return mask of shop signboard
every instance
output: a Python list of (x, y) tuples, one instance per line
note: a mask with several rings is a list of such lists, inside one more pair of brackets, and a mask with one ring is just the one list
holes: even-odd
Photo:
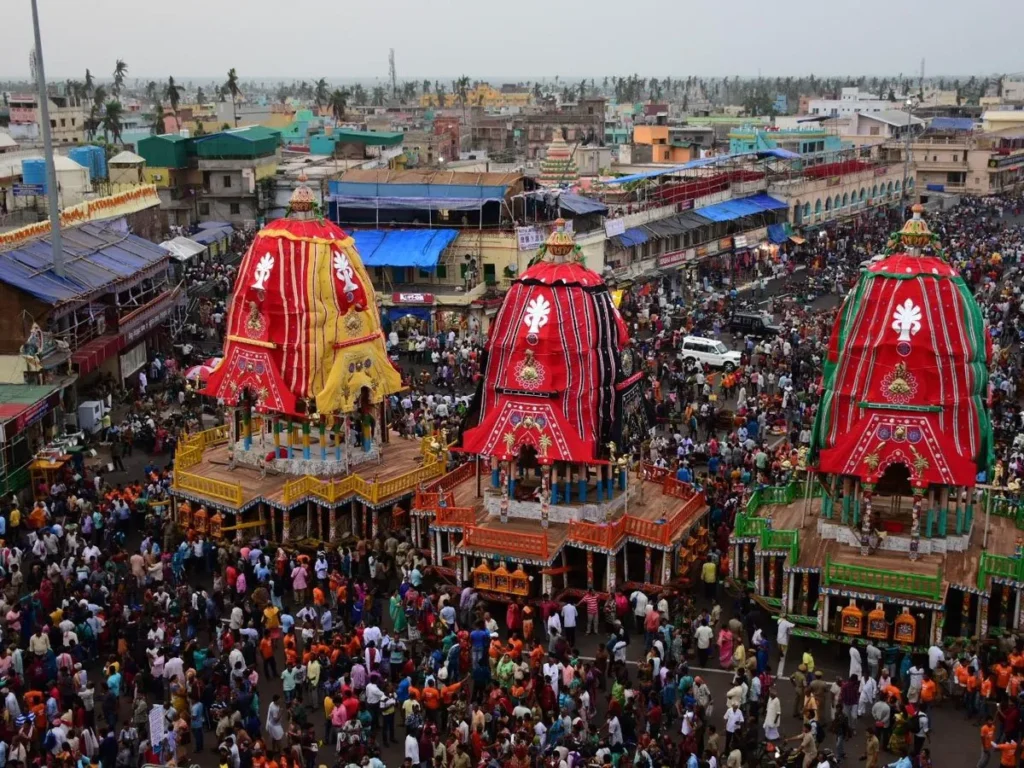
[(874, 169), (874, 176), (882, 176), (887, 175), (888, 171), (888, 167), (882, 167)]
[(6, 432), (16, 435), (39, 421), (55, 407), (60, 403), (60, 394), (55, 392), (44, 399), (38, 401), (16, 416), (13, 421), (3, 425), (3, 438), (6, 439)]
[(733, 240), (734, 248), (737, 250), (743, 249), (748, 247), (748, 240), (746, 235), (742, 234), (734, 236)]
[(658, 268), (668, 268), (681, 265), (694, 259), (696, 254), (695, 249), (691, 248), (671, 252), (661, 255), (658, 259)]
[(543, 231), (537, 227), (531, 226), (526, 227), (517, 227), (516, 232), (519, 251), (530, 251), (539, 249), (543, 243), (545, 238)]
[(120, 366), (122, 379), (127, 379), (143, 367), (144, 367), (147, 361), (147, 349), (145, 340), (120, 356)]
[(696, 248), (696, 258), (702, 258), (710, 255), (709, 249), (708, 245), (703, 245)]
[(721, 238), (718, 245), (719, 250), (724, 251), (731, 249), (733, 246), (733, 238), (731, 237)]
[(690, 200), (681, 201), (676, 204), (677, 210), (681, 212), (687, 210), (693, 209), (694, 205), (694, 199), (688, 199)]
[(625, 219), (621, 218), (617, 218), (613, 219), (606, 219), (605, 226), (606, 235), (608, 238), (621, 235), (625, 232)]
[(432, 305), (434, 302), (434, 295), (430, 293), (396, 292), (392, 296), (393, 303), (397, 305), (402, 304), (409, 304)]

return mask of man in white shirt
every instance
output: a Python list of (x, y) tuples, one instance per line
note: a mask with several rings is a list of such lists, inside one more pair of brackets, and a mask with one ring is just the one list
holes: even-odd
[(740, 730), (744, 721), (744, 717), (742, 712), (736, 702), (733, 702), (726, 711), (724, 717), (726, 725), (726, 734), (725, 751), (730, 752), (733, 741)]
[(788, 646), (795, 624), (789, 620), (786, 616), (780, 616), (778, 622), (777, 643), (779, 647), (780, 657), (779, 666), (777, 672), (777, 677), (782, 677)]
[(571, 602), (566, 602), (562, 607), (561, 612), (561, 616), (567, 640), (570, 646), (575, 646), (576, 638), (576, 630), (578, 611), (575, 604)]
[(405, 758), (410, 760), (413, 766), (418, 766), (420, 762), (418, 738), (413, 732), (407, 734), (405, 741)]
[(696, 629), (694, 634), (696, 642), (699, 666), (706, 667), (708, 661), (710, 645), (713, 639), (714, 633), (708, 624), (707, 619), (703, 619), (700, 626)]
[(556, 611), (553, 611), (549, 617), (547, 623), (547, 627), (549, 636), (554, 633), (555, 634), (562, 635), (562, 626), (560, 614)]
[(934, 644), (928, 649), (928, 662), (930, 671), (934, 673), (941, 662), (944, 660), (945, 656), (943, 649)]

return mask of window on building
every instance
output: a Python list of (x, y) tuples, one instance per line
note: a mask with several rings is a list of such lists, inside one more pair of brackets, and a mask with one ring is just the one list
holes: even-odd
[(210, 207), (209, 203), (199, 203), (199, 215), (206, 216), (210, 214)]
[(240, 215), (240, 203), (230, 203), (230, 215)]
[(67, 127), (66, 124), (66, 120), (65, 118), (61, 118), (60, 120), (60, 124), (62, 128)]
[(232, 188), (232, 180), (230, 175), (223, 175), (222, 180), (223, 178), (223, 188)]
[(952, 162), (956, 163), (957, 162), (959, 161), (959, 155), (957, 154), (953, 154), (952, 157)]
[(496, 273), (496, 266), (492, 263), (485, 263), (483, 266), (483, 271), (485, 284), (489, 286), (493, 286), (497, 284)]
[(433, 273), (429, 270), (423, 269), (418, 269), (418, 275), (419, 279), (424, 280), (424, 279), (429, 280), (432, 276)]
[(439, 280), (443, 280), (447, 278), (447, 267), (442, 265), (437, 265), (435, 272), (436, 276)]
[(880, 131), (879, 127), (871, 127), (869, 130), (869, 135), (874, 136), (875, 136), (879, 135)]
[(75, 127), (76, 125), (76, 118), (71, 118), (71, 123), (72, 127)]
[(51, 122), (51, 128), (56, 128), (56, 121), (57, 120), (53, 119), (49, 121)]

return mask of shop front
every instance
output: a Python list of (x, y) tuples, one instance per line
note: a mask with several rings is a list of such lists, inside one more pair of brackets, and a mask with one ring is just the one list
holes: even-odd
[(5, 494), (16, 492), (29, 483), (29, 467), (37, 451), (62, 430), (64, 420), (60, 389), (55, 387), (23, 384), (0, 384), (0, 463), (0, 492)]
[(387, 308), (383, 320), (387, 331), (397, 333), (400, 341), (405, 341), (411, 336), (426, 336), (433, 332), (433, 315), (434, 295), (429, 293), (394, 292), (392, 296), (392, 306)]

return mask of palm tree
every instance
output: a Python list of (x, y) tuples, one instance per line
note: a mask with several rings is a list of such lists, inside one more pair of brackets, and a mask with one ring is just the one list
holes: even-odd
[(315, 88), (315, 92), (314, 99), (317, 106), (319, 108), (327, 104), (329, 100), (329, 88), (326, 79), (322, 78), (317, 81)]
[(157, 90), (158, 86), (156, 82), (151, 80), (147, 84), (145, 90), (146, 97), (150, 100), (156, 100)]
[(153, 117), (153, 122), (151, 128), (152, 135), (162, 135), (165, 129), (164, 124), (164, 119), (165, 115), (162, 103), (158, 100), (155, 105)]
[(168, 80), (164, 94), (169, 102), (172, 111), (176, 116), (178, 106), (180, 102), (180, 95), (181, 87), (176, 84), (172, 75)]
[(587, 90), (587, 83), (585, 79), (580, 82), (578, 88), (579, 100), (583, 100), (586, 96)]
[(105, 104), (107, 95), (106, 90), (103, 86), (96, 86), (92, 94), (93, 102), (90, 107), (89, 116), (86, 121), (86, 127), (91, 139), (94, 135), (100, 124), (99, 111)]
[(367, 102), (367, 95), (365, 89), (361, 84), (357, 84), (354, 89), (352, 95), (353, 102), (358, 106), (364, 106)]
[(118, 59), (117, 58), (113, 75), (113, 82), (112, 91), (115, 95), (119, 95), (123, 87), (125, 76), (128, 72), (128, 66), (123, 59)]
[(196, 103), (201, 106), (205, 104), (206, 100), (206, 96), (204, 91), (201, 86), (197, 89), (196, 98)]
[(373, 106), (383, 106), (384, 104), (386, 93), (384, 88), (380, 86), (375, 86), (372, 91), (372, 102)]
[(445, 108), (445, 98), (446, 90), (444, 85), (439, 82), (435, 81), (435, 91), (438, 103), (438, 108)]
[(465, 111), (470, 81), (469, 77), (463, 74), (454, 84), (454, 91), (462, 107), (464, 123), (466, 119), (466, 111)]
[(340, 122), (344, 120), (348, 99), (350, 95), (348, 91), (343, 89), (336, 89), (330, 94), (328, 103), (335, 119)]
[(237, 128), (238, 123), (237, 108), (237, 99), (240, 94), (239, 81), (235, 68), (231, 67), (227, 74), (227, 80), (225, 84), (227, 90), (231, 97), (233, 108), (234, 123)]
[(424, 79), (421, 84), (421, 91), (422, 95), (427, 95), (431, 89), (431, 85), (429, 80)]
[(415, 100), (416, 90), (416, 83), (407, 81), (403, 85), (402, 96), (402, 100), (407, 103)]
[(539, 101), (543, 96), (541, 84), (539, 82), (535, 82), (533, 88), (533, 93), (534, 99)]
[(105, 140), (109, 134), (113, 134), (115, 144), (120, 143), (121, 139), (121, 119), (123, 112), (122, 104), (115, 100), (111, 100), (105, 104), (105, 112), (102, 120), (102, 124)]
[(84, 83), (87, 95), (91, 95), (94, 88), (94, 79), (89, 69), (87, 67), (85, 75)]

